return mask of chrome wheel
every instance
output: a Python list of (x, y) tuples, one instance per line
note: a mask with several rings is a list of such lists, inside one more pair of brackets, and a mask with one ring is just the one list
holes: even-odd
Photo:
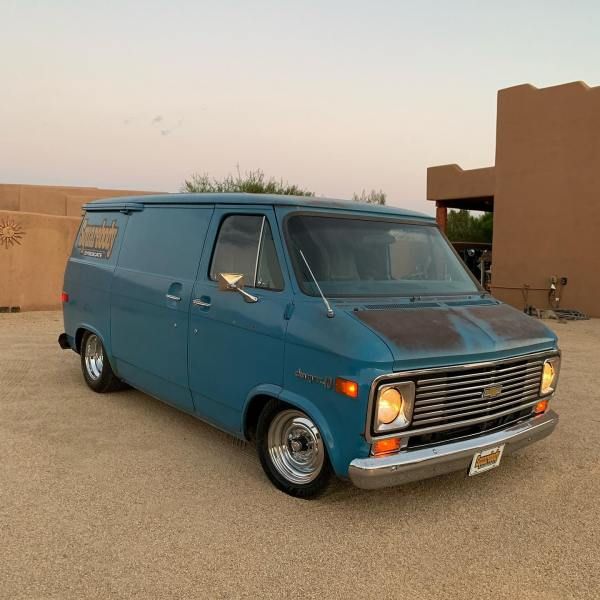
[(288, 481), (297, 484), (308, 484), (317, 478), (323, 467), (325, 452), (320, 432), (314, 423), (302, 412), (295, 410), (285, 410), (275, 415), (269, 426), (267, 438), (268, 451), (272, 462), (277, 471)]
[(102, 375), (104, 358), (102, 344), (99, 338), (94, 334), (90, 334), (87, 338), (85, 346), (84, 355), (85, 365), (88, 376), (95, 381), (99, 379)]

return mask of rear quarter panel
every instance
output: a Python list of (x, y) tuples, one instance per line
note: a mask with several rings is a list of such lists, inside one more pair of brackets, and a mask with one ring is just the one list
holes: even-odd
[(127, 223), (127, 215), (117, 211), (87, 211), (84, 216), (66, 267), (64, 282), (64, 289), (69, 295), (69, 301), (63, 305), (65, 331), (71, 340), (74, 340), (78, 329), (83, 328), (96, 332), (102, 340), (109, 357), (111, 353), (110, 326), (110, 294), (112, 279)]

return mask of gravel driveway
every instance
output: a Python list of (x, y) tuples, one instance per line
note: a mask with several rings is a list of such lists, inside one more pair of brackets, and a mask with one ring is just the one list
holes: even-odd
[(600, 598), (600, 320), (555, 325), (564, 352), (559, 394), (552, 404), (562, 418), (553, 436), (504, 459), (500, 468), (475, 478), (455, 474), (398, 488), (369, 492), (338, 482), (324, 497), (312, 502), (299, 501), (274, 490), (263, 474), (252, 448), (135, 390), (100, 396), (84, 386), (76, 353), (60, 350), (55, 340), (62, 329), (61, 313), (0, 314), (0, 597), (8, 599), (135, 598), (409, 598), (413, 600), (440, 598), (557, 598)]

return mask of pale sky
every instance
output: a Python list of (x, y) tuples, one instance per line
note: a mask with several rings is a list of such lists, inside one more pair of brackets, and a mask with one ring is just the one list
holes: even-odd
[(466, 169), (494, 163), (496, 90), (525, 82), (541, 87), (577, 80), (600, 85), (600, 3), (589, 1), (421, 1), (335, 0), (253, 1), (0, 0), (0, 182), (75, 185), (177, 191), (185, 178), (197, 171), (220, 177), (236, 170), (258, 169), (327, 196), (347, 198), (356, 190), (378, 188), (388, 193), (388, 203), (433, 213), (433, 207), (425, 199), (426, 166), (456, 162)]

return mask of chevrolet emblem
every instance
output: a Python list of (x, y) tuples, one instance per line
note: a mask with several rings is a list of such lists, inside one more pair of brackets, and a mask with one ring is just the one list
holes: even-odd
[(489, 399), (494, 398), (500, 395), (502, 391), (502, 384), (495, 384), (487, 386), (483, 389), (482, 396), (483, 399)]

